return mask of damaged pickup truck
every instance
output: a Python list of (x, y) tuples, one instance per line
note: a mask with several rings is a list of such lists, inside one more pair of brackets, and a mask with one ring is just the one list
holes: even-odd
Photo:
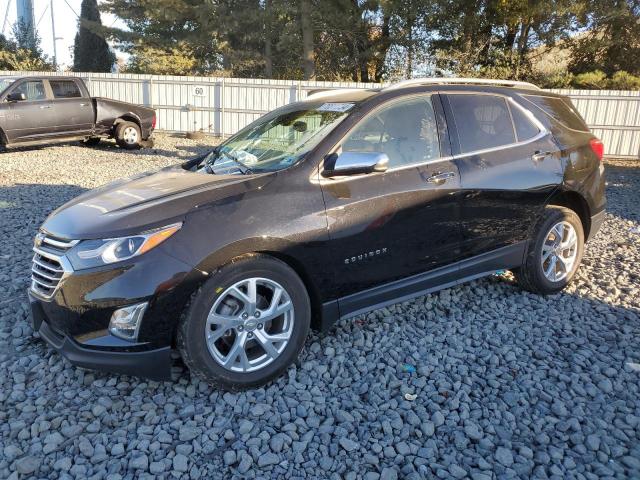
[(156, 115), (154, 109), (109, 99), (90, 97), (88, 90), (82, 79), (75, 77), (30, 76), (26, 77), (0, 77), (0, 144), (4, 147), (28, 146), (79, 140), (94, 146), (103, 138), (114, 138), (121, 148), (133, 149), (151, 145), (150, 137), (156, 125)]

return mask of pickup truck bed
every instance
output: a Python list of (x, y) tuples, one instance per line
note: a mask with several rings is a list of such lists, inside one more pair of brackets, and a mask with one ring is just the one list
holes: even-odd
[(75, 77), (29, 76), (27, 77), (0, 77), (0, 141), (4, 147), (35, 145), (76, 140), (84, 140), (94, 144), (102, 138), (114, 138), (122, 148), (138, 148), (149, 144), (156, 120), (155, 111), (151, 108), (104, 98), (91, 98), (82, 79)]

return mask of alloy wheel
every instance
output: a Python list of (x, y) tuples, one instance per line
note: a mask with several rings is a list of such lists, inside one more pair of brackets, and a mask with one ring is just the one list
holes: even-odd
[(568, 222), (562, 221), (555, 224), (548, 232), (543, 243), (541, 261), (543, 272), (546, 278), (550, 281), (556, 283), (565, 279), (572, 271), (576, 260), (578, 249), (578, 237), (575, 228)]
[(240, 281), (227, 288), (218, 298), (212, 307), (208, 315), (205, 328), (205, 335), (208, 349), (214, 360), (224, 368), (236, 372), (249, 372), (261, 369), (273, 362), (286, 347), (292, 334), (295, 317), (293, 304), (287, 291), (278, 283), (273, 280), (264, 278), (249, 278)]

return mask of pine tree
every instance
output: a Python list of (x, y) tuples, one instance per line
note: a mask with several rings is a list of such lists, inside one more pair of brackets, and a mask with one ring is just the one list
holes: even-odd
[(115, 55), (110, 49), (104, 37), (96, 33), (102, 25), (98, 8), (97, 0), (83, 0), (81, 6), (81, 14), (79, 22), (79, 30), (75, 37), (74, 52), (74, 65), (73, 70), (79, 72), (110, 72), (115, 59)]

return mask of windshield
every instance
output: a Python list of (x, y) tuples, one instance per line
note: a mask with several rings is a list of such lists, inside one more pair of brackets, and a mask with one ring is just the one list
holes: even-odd
[(2, 92), (13, 83), (15, 82), (15, 78), (8, 78), (4, 77), (6, 78), (0, 78), (0, 93)]
[(316, 102), (278, 110), (264, 116), (241, 131), (214, 150), (204, 159), (204, 163), (215, 172), (223, 169), (235, 167), (245, 173), (252, 173), (281, 170), (294, 164), (313, 148), (348, 115), (355, 103), (326, 103)]

